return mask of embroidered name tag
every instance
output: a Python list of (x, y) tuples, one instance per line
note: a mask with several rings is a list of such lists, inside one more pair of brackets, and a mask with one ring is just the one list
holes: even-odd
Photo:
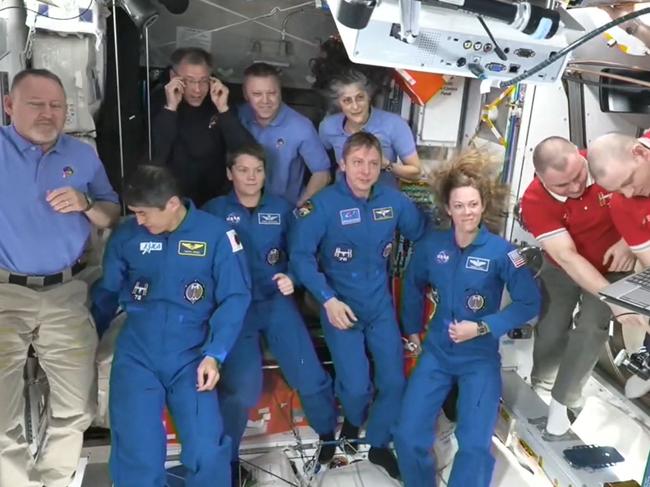
[(488, 272), (489, 268), (490, 260), (488, 259), (469, 256), (466, 261), (466, 268), (472, 270), (480, 271), (484, 272)]

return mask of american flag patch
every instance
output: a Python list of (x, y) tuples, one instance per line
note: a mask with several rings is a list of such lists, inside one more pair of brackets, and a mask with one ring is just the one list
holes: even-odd
[(519, 268), (525, 265), (526, 264), (526, 260), (520, 253), (518, 249), (514, 249), (507, 254), (508, 256), (515, 268)]

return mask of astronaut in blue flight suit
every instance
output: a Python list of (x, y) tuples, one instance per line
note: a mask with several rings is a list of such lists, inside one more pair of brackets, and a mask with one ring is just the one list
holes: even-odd
[(226, 432), (233, 442), (233, 471), (237, 470), (239, 444), (246, 426), (249, 410), (258, 402), (262, 388), (262, 359), (259, 339), (263, 336), (290, 386), (298, 390), (303, 408), (311, 425), (324, 441), (333, 441), (321, 448), (320, 459), (322, 463), (330, 462), (336, 448), (333, 442), (336, 423), (335, 403), (330, 376), (325, 371), (320, 363), (305, 324), (292, 297), (295, 279), (288, 271), (287, 239), (293, 208), (285, 199), (263, 192), (265, 177), (265, 150), (259, 146), (245, 146), (232, 153), (227, 160), (227, 177), (232, 181), (234, 190), (228, 195), (216, 198), (206, 203), (204, 210), (223, 218), (236, 230), (243, 243), (251, 271), (252, 283), (252, 302), (245, 319), (244, 328), (223, 366), (219, 386), (221, 410)]
[[(473, 162), (471, 153), (467, 161), (463, 156), (435, 180), (441, 189), (438, 201), (443, 201), (452, 222), (451, 230), (431, 232), (417, 244), (406, 272), (401, 317), (406, 333), (418, 347), (425, 288), (430, 285), (437, 294), (437, 308), (429, 327), (417, 365), (408, 382), (394, 438), (399, 464), (406, 487), (432, 487), (437, 484), (435, 478), (435, 463), (432, 453), (436, 421), (443, 402), (454, 383), (458, 384), (458, 420), (455, 432), (459, 447), (447, 485), (454, 487), (489, 487), (495, 462), (490, 452), (491, 440), (497, 417), (501, 388), (499, 338), (508, 331), (533, 319), (539, 312), (541, 305), (540, 291), (522, 256), (513, 245), (488, 230), (482, 220), (494, 221), (484, 215), (496, 214), (499, 200), (491, 188), (499, 188), (483, 176), (486, 167), (480, 162)], [(504, 284), (513, 302), (500, 310)]]
[[(346, 177), (323, 190), (296, 210), (297, 220), (290, 239), (290, 265), (292, 270), (321, 305), (321, 323), (336, 372), (336, 391), (344, 410), (346, 420), (340, 435), (355, 438), (358, 434), (358, 429), (367, 419), (366, 440), (371, 445), (369, 460), (382, 466), (394, 477), (399, 476), (396, 460), (388, 447), (391, 437), (391, 429), (397, 418), (405, 382), (402, 342), (394, 311), (388, 280), (387, 269), (396, 228), (410, 240), (418, 240), (425, 233), (425, 218), (405, 195), (395, 189), (376, 183), (379, 177), (382, 158), (380, 141), (373, 135), (363, 131), (350, 136), (344, 146), (342, 168)], [(369, 350), (374, 362), (374, 384), (376, 392), (372, 406), (373, 390), (365, 348)]]
[(250, 298), (250, 278), (242, 246), (235, 231), (219, 219), (180, 199), (177, 183), (166, 168), (140, 165), (125, 188), (123, 199), (136, 216), (120, 225), (108, 242), (104, 258), (103, 276), (93, 290), (95, 315), (100, 328), (113, 310), (115, 295), (119, 295), (119, 303), (127, 314), (126, 322), (117, 339), (111, 375), (109, 408), (112, 433), (110, 471), (115, 487), (165, 487), (166, 437), (162, 422), (163, 407), (167, 404), (177, 428), (182, 446), (181, 460), (187, 470), (186, 483), (188, 487), (230, 487), (230, 440), (224, 434), (215, 387), (219, 379), (219, 364), (225, 360), (241, 329)]

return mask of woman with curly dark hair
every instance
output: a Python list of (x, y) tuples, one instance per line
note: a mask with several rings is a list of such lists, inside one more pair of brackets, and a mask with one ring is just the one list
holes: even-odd
[(318, 89), (338, 112), (326, 117), (320, 124), (319, 133), (326, 149), (333, 150), (336, 162), (340, 163), (343, 144), (350, 135), (362, 131), (372, 133), (381, 141), (383, 156), (381, 181), (396, 187), (398, 179), (411, 180), (418, 180), (422, 171), (412, 132), (406, 121), (396, 114), (373, 107), (371, 103), (378, 85), (386, 79), (386, 69), (354, 64), (348, 58), (342, 43), (335, 39), (330, 39), (321, 45), (321, 55), (311, 61), (311, 68), (315, 78), (314, 87)]
[[(438, 413), (450, 389), (456, 383), (459, 389), (457, 435), (458, 447), (448, 485), (452, 487), (489, 487), (495, 461), (490, 452), (491, 440), (497, 417), (501, 391), (499, 337), (535, 318), (541, 308), (541, 295), (537, 284), (516, 247), (496, 234), (499, 230), (508, 196), (507, 187), (495, 181), (488, 156), (475, 150), (462, 153), (453, 163), (434, 174), (432, 181), (433, 190), (449, 219), (449, 229), (433, 231), (417, 243), (406, 273), (401, 317), (409, 339), (418, 345), (425, 288), (431, 285), (438, 297), (437, 309), (428, 329), (417, 364), (408, 384), (394, 438), (401, 473), (406, 487), (427, 487), (436, 485), (436, 470), (432, 450)], [(501, 310), (503, 287), (508, 289), (512, 302)]]

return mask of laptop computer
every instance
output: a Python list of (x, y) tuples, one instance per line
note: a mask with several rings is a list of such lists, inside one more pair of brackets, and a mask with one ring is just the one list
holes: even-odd
[(642, 314), (650, 316), (650, 267), (642, 271), (615, 282), (611, 284), (598, 293), (605, 299), (605, 301), (613, 303)]

